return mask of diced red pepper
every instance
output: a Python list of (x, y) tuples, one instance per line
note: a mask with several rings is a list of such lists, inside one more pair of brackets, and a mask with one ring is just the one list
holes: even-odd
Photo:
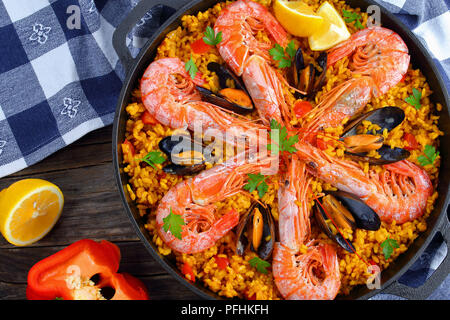
[(181, 271), (184, 275), (186, 279), (192, 282), (195, 282), (195, 276), (193, 272), (192, 267), (186, 262), (185, 262), (182, 267)]
[(229, 264), (229, 262), (228, 258), (225, 257), (221, 257), (217, 255), (214, 258), (217, 265), (219, 269), (224, 270), (226, 269)]
[(127, 274), (121, 274), (117, 273), (120, 261), (120, 250), (116, 245), (110, 242), (106, 241), (97, 242), (89, 239), (85, 239), (76, 242), (62, 250), (42, 260), (34, 265), (30, 270), (28, 274), (28, 283), (26, 291), (28, 300), (54, 300), (58, 298), (65, 300), (74, 300), (75, 289), (70, 286), (68, 280), (72, 277), (78, 277), (81, 279), (91, 279), (94, 275), (98, 275), (100, 281), (94, 286), (100, 289), (106, 287), (114, 288), (114, 294), (111, 300), (149, 300), (147, 290), (141, 281)]
[(141, 115), (141, 119), (144, 124), (148, 124), (153, 125), (157, 124), (159, 122), (147, 111), (146, 111)]
[(192, 51), (197, 54), (202, 54), (208, 52), (211, 48), (211, 46), (205, 43), (202, 37), (192, 43), (191, 46)]
[(403, 138), (408, 144), (408, 146), (403, 147), (407, 150), (414, 150), (418, 148), (419, 146), (418, 142), (417, 141), (414, 136), (414, 135), (405, 132), (403, 136)]
[(310, 102), (298, 100), (295, 104), (294, 107), (294, 111), (296, 115), (297, 118), (301, 118), (307, 113), (311, 110), (312, 110), (312, 106)]
[(134, 157), (135, 154), (135, 149), (132, 143), (126, 139), (125, 139), (122, 145), (122, 149), (124, 153), (127, 153)]

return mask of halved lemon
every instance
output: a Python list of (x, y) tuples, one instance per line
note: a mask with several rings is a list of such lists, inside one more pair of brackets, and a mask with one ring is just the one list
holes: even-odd
[(350, 37), (350, 33), (348, 30), (344, 21), (340, 15), (332, 5), (328, 2), (324, 2), (317, 11), (317, 14), (323, 17), (324, 21), (320, 30), (309, 37), (308, 39), (311, 50), (318, 51), (322, 50), (326, 50), (347, 39)]
[(282, 26), (291, 34), (300, 37), (308, 37), (318, 31), (322, 25), (324, 20), (323, 17), (317, 14), (306, 4), (302, 1), (296, 1), (276, 0), (273, 6), (275, 16)]
[(43, 238), (53, 227), (59, 218), (64, 204), (64, 198), (62, 192), (57, 186), (47, 181), (39, 179), (27, 179), (16, 182), (0, 193), (0, 230), (6, 240), (12, 244), (19, 246), (23, 246), (31, 244)]

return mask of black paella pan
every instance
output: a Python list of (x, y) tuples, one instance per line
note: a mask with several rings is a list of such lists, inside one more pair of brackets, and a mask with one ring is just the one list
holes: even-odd
[[(135, 204), (130, 198), (126, 190), (128, 179), (127, 174), (123, 172), (122, 155), (120, 151), (120, 144), (125, 140), (125, 125), (127, 117), (125, 109), (131, 98), (131, 94), (148, 65), (153, 61), (157, 48), (167, 34), (181, 25), (181, 17), (186, 14), (195, 14), (199, 11), (203, 11), (214, 5), (218, 1), (212, 0), (172, 0), (168, 1), (158, 0), (141, 0), (116, 30), (113, 37), (113, 45), (127, 73), (118, 101), (113, 128), (113, 156), (115, 175), (119, 190), (125, 209), (135, 228), (137, 233), (152, 256), (175, 278), (201, 297), (209, 299), (224, 299), (210, 290), (198, 283), (193, 284), (187, 281), (176, 267), (174, 259), (160, 255), (148, 232), (144, 227), (145, 221), (140, 215)], [(408, 287), (398, 282), (399, 278), (405, 273), (420, 256), (435, 236), (443, 236), (448, 248), (450, 241), (449, 221), (450, 211), (450, 153), (450, 106), (447, 91), (432, 59), (423, 46), (411, 32), (395, 17), (381, 7), (381, 21), (383, 26), (392, 29), (400, 35), (408, 47), (412, 64), (423, 72), (433, 92), (431, 98), (433, 102), (442, 104), (443, 108), (439, 113), (440, 118), (439, 127), (445, 134), (440, 139), (440, 153), (442, 157), (438, 188), (439, 196), (435, 204), (435, 209), (427, 220), (428, 226), (427, 230), (418, 237), (405, 253), (401, 254), (381, 275), (381, 290), (370, 290), (365, 286), (356, 286), (345, 299), (367, 299), (378, 293), (388, 293), (410, 299), (424, 299), (430, 295), (448, 275), (450, 268), (450, 254), (448, 253), (441, 265), (423, 285), (417, 288)], [(141, 18), (153, 7), (162, 4), (177, 9), (147, 42), (136, 58), (132, 57), (125, 44), (126, 36)], [(368, 6), (375, 4), (370, 0), (346, 0), (351, 7), (358, 7), (365, 11)]]

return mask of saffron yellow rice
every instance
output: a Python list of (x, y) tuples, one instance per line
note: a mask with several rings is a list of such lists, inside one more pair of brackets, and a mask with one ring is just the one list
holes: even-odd
[[(146, 227), (162, 255), (174, 255), (180, 268), (185, 262), (190, 265), (195, 276), (195, 281), (200, 281), (207, 287), (222, 296), (257, 299), (278, 299), (282, 298), (277, 290), (270, 271), (266, 274), (260, 273), (248, 263), (256, 254), (248, 250), (243, 257), (236, 255), (234, 233), (230, 232), (209, 249), (198, 254), (181, 254), (173, 251), (162, 242), (155, 229), (155, 210), (160, 200), (169, 189), (183, 179), (183, 177), (164, 173), (160, 164), (155, 169), (140, 161), (149, 151), (158, 150), (158, 144), (161, 139), (171, 134), (174, 130), (160, 124), (152, 125), (144, 125), (140, 118), (145, 109), (141, 102), (139, 90), (134, 90), (132, 102), (126, 107), (128, 118), (126, 125), (126, 138), (133, 146), (135, 154), (129, 153), (129, 146), (123, 145), (124, 171), (129, 175), (129, 182), (126, 188), (132, 200), (135, 201), (141, 215), (147, 217)], [(408, 132), (414, 135), (420, 147), (412, 151), (410, 160), (420, 165), (417, 159), (423, 152), (425, 145), (438, 146), (438, 137), (443, 134), (438, 127), (438, 117), (434, 113), (435, 109), (439, 110), (443, 107), (430, 101), (431, 90), (420, 70), (413, 69), (411, 65), (403, 81), (378, 98), (373, 98), (366, 106), (366, 111), (386, 106), (399, 106), (405, 111), (406, 119), (400, 126), (388, 133), (384, 133), (385, 142), (394, 147), (403, 147), (408, 144), (402, 139), (404, 133)], [(425, 215), (418, 219), (399, 225), (394, 222), (390, 224), (383, 222), (379, 231), (370, 231), (358, 229), (348, 235), (360, 257), (376, 264), (383, 270), (405, 250), (427, 228), (426, 219), (433, 209), (433, 204), (437, 197), (437, 191), (429, 198)], [(212, 26), (226, 3), (222, 2), (204, 12), (183, 17), (181, 26), (168, 34), (158, 49), (156, 59), (167, 57), (178, 57), (184, 61), (188, 61), (191, 55), (207, 83), (205, 87), (216, 91), (218, 87), (218, 78), (206, 68), (207, 64), (212, 61), (224, 63), (215, 47), (205, 54), (196, 54), (191, 51), (190, 44), (203, 37), (203, 33), (207, 26)], [(355, 285), (364, 285), (369, 275), (366, 264), (355, 254), (351, 254), (337, 246), (341, 276), (341, 285), (340, 294), (346, 296)], [(348, 65), (349, 61), (346, 57), (327, 70), (325, 84), (322, 91), (316, 95), (316, 104), (324, 93), (351, 77)], [(239, 194), (216, 204), (221, 212), (228, 212), (232, 207), (241, 214), (245, 213), (251, 204), (250, 196)], [(271, 176), (267, 181), (269, 189), (261, 200), (271, 206), (274, 219), (278, 221), (277, 193), (278, 185), (278, 176)], [(379, 245), (388, 238), (397, 240), (399, 247), (387, 261)], [(293, 38), (297, 46), (301, 46), (307, 63), (314, 62), (319, 53), (311, 51), (305, 39)], [(404, 101), (412, 93), (412, 88), (420, 88), (422, 92), (421, 108), (418, 110)], [(328, 0), (341, 13), (343, 9), (360, 13), (365, 27), (368, 15), (346, 5), (345, 1)], [(326, 152), (333, 156), (344, 157), (342, 146), (333, 143), (333, 139), (323, 138), (329, 142)], [(439, 156), (434, 165), (424, 166), (436, 187), (440, 160)], [(311, 185), (312, 193), (319, 193), (332, 187), (314, 178)], [(313, 223), (312, 227), (313, 237), (334, 244), (326, 235), (319, 231), (318, 227)], [(215, 255), (228, 258), (230, 264), (223, 270), (217, 267)], [(327, 135), (337, 137), (342, 133), (344, 122), (340, 127), (325, 130)], [(320, 0), (305, 1), (316, 9), (324, 1)], [(372, 124), (365, 122), (365, 128), (368, 133), (374, 129)], [(361, 162), (360, 166), (366, 173), (369, 169), (369, 164)], [(347, 27), (352, 34), (358, 30), (348, 22)], [(261, 0), (262, 4), (270, 7), (271, 0)], [(294, 125), (299, 122), (292, 111)], [(255, 190), (251, 195), (258, 200), (258, 195)], [(257, 37), (266, 38), (266, 34), (260, 33)]]

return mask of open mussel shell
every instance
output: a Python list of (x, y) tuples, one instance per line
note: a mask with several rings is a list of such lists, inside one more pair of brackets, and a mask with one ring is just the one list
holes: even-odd
[(396, 147), (392, 148), (386, 144), (381, 147), (377, 151), (381, 158), (370, 157), (365, 154), (367, 153), (354, 153), (346, 151), (345, 150), (345, 154), (356, 161), (360, 161), (367, 162), (373, 165), (383, 165), (393, 163), (407, 159), (410, 155), (410, 152), (408, 150)]
[(159, 143), (159, 149), (166, 154), (171, 162), (163, 168), (163, 172), (180, 175), (192, 175), (198, 173), (206, 168), (205, 160), (206, 161), (211, 158), (212, 154), (204, 154), (205, 148), (200, 142), (193, 140), (189, 134), (173, 134), (175, 135), (168, 136), (162, 139)]
[(294, 93), (296, 98), (300, 98), (309, 97), (313, 95), (322, 88), (324, 81), (327, 68), (327, 52), (321, 52), (317, 60), (317, 63), (323, 71), (320, 71), (311, 64), (305, 64), (302, 49), (298, 48), (295, 55), (293, 64), (291, 68), (288, 72), (288, 78), (290, 82), (295, 88), (304, 93), (304, 94), (298, 92)]
[[(328, 191), (325, 196), (315, 201), (314, 210), (314, 214), (317, 222), (328, 237), (336, 242), (348, 252), (356, 252), (350, 240), (344, 239), (340, 232), (335, 228), (344, 229), (350, 229), (355, 230), (356, 228), (374, 231), (379, 229), (381, 225), (381, 221), (378, 215), (367, 205), (361, 199), (350, 193), (342, 191)], [(333, 224), (333, 229), (329, 226)]]
[(201, 95), (203, 100), (223, 108), (232, 111), (236, 113), (244, 115), (250, 113), (254, 110), (253, 102), (249, 105), (242, 105), (232, 102), (230, 99), (219, 93), (215, 93), (205, 88), (199, 86), (195, 86)]
[(163, 171), (170, 174), (183, 175), (193, 175), (198, 173), (206, 169), (206, 165), (205, 163), (195, 164), (191, 166), (185, 166), (171, 163), (163, 167)]
[(374, 133), (380, 134), (386, 129), (390, 131), (402, 123), (405, 118), (405, 113), (401, 108), (393, 106), (385, 106), (387, 107), (380, 108), (361, 115), (356, 118), (347, 124), (345, 128), (342, 137), (357, 135), (357, 129), (362, 123), (362, 121), (369, 121), (373, 124), (378, 125), (381, 129)]
[(342, 247), (342, 248), (351, 253), (355, 252), (355, 249), (353, 245), (350, 240), (345, 240), (339, 232), (335, 233), (331, 228), (327, 222), (328, 218), (326, 214), (321, 205), (319, 205), (316, 200), (314, 207), (314, 214), (316, 221), (321, 228), (328, 237), (333, 240)]
[[(358, 134), (358, 128), (362, 123), (364, 121), (369, 121), (373, 124), (379, 125), (380, 129), (373, 133), (377, 134), (371, 136), (375, 137), (383, 133), (385, 129), (389, 132), (401, 124), (405, 117), (405, 113), (401, 108), (393, 106), (388, 106), (386, 107), (380, 108), (361, 115), (353, 120), (344, 128), (344, 132), (340, 140), (344, 141), (353, 137), (370, 137), (370, 134)], [(355, 151), (347, 150), (345, 153), (355, 160), (367, 162), (374, 165), (382, 165), (397, 162), (406, 159), (410, 156), (410, 152), (408, 150), (396, 147), (392, 148), (387, 145), (377, 145), (372, 149), (377, 151), (381, 158), (371, 157), (367, 156), (367, 152), (357, 152), (357, 148), (351, 148)], [(359, 139), (362, 141), (368, 139)], [(370, 145), (365, 147), (370, 148)], [(356, 141), (357, 139), (352, 139)]]
[(260, 203), (254, 202), (244, 216), (242, 216), (237, 229), (237, 234), (236, 253), (239, 255), (243, 255), (246, 248), (250, 245), (250, 250), (256, 252), (261, 259), (266, 260), (271, 256), (275, 241), (275, 225), (269, 207), (263, 207)]
[(245, 86), (243, 82), (239, 77), (235, 75), (233, 71), (226, 66), (215, 62), (211, 62), (207, 64), (207, 69), (212, 72), (215, 72), (219, 79), (219, 84), (221, 88), (228, 88), (227, 81), (232, 80), (234, 81), (235, 85), (236, 88), (244, 91), (247, 95), (249, 94), (247, 91)]
[(379, 229), (381, 225), (381, 221), (377, 213), (360, 199), (360, 198), (350, 193), (343, 191), (329, 191), (326, 193), (333, 196), (343, 204), (349, 211), (352, 215), (355, 221), (356, 228), (368, 230), (375, 231)]

